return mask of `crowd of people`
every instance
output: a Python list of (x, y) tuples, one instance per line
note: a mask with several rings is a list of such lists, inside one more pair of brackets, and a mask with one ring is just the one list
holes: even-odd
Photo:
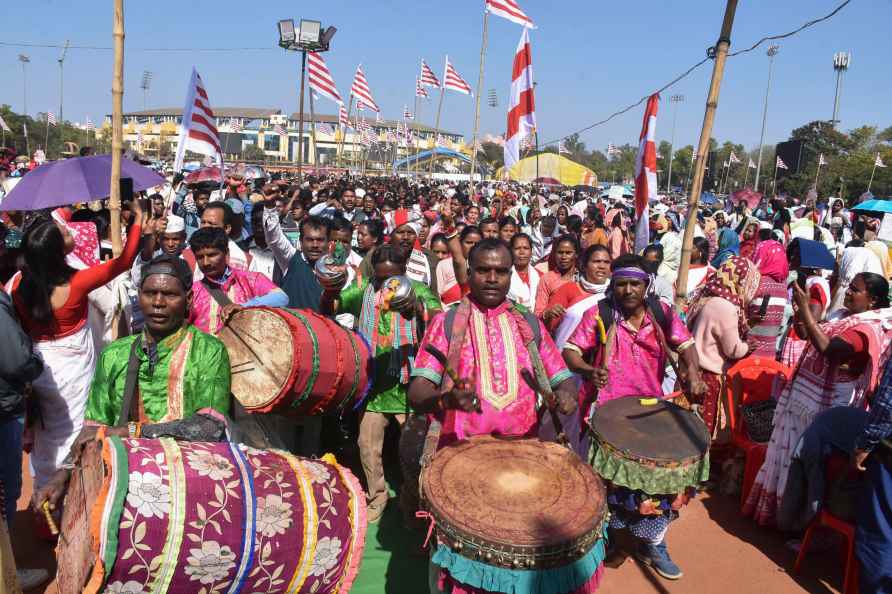
[[(166, 186), (122, 205), (124, 252), (111, 256), (110, 212), (102, 200), (51, 211), (3, 212), (0, 272), (7, 291), (0, 291), (0, 440), (6, 451), (0, 472), (8, 522), (22, 489), (22, 451), (28, 450), (36, 516), (59, 508), (81, 443), (105, 435), (151, 435), (153, 425), (219, 415), (246, 417), (230, 396), (230, 361), (218, 334), (239, 310), (257, 306), (313, 310), (362, 335), (373, 350), (373, 381), (361, 410), (333, 418), (256, 415), (263, 444), (314, 457), (331, 448), (357, 448), (367, 491), (369, 522), (378, 522), (388, 504), (411, 506), (411, 497), (389, 503), (384, 469), (387, 427), (426, 414), (440, 423), (439, 447), (479, 434), (536, 435), (540, 433), (537, 392), (520, 377), (525, 369), (550, 385), (572, 449), (587, 460), (593, 444), (585, 423), (599, 405), (628, 395), (672, 399), (700, 415), (717, 447), (730, 440), (726, 379), (729, 368), (749, 356), (775, 360), (791, 368), (790, 380), (776, 380), (770, 399), (776, 403), (767, 454), (744, 506), (757, 522), (800, 536), (823, 503), (822, 469), (831, 451), (850, 457), (862, 476), (854, 518), (863, 592), (892, 592), (892, 365), (887, 366), (892, 333), (890, 248), (878, 238), (880, 220), (850, 211), (842, 199), (776, 197), (753, 204), (729, 201), (699, 208), (686, 284), (679, 286), (686, 203), (670, 196), (652, 204), (647, 248), (636, 254), (634, 210), (629, 202), (608, 200), (595, 189), (547, 189), (509, 182), (456, 183), (335, 173), (298, 180), (287, 174), (249, 181), (235, 166), (222, 183), (190, 185), (172, 173)], [(666, 535), (681, 506), (646, 510), (612, 501), (610, 530), (627, 530), (637, 540), (635, 555), (667, 580), (683, 577), (666, 546)], [(432, 592), (477, 592), (440, 567), (432, 567)], [(393, 277), (408, 277), (411, 297), (391, 305), (384, 284)], [(18, 570), (25, 587), (46, 578), (37, 570)], [(325, 274), (319, 259), (336, 254), (337, 273)], [(448, 367), (426, 347), (450, 354)]]

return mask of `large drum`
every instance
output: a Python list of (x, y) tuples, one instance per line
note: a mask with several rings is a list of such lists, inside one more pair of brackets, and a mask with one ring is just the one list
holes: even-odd
[(365, 496), (355, 476), (332, 460), (308, 460), (278, 451), (263, 451), (232, 443), (177, 442), (171, 439), (123, 439), (114, 437), (88, 445), (67, 493), (57, 554), (59, 592), (134, 592), (349, 592), (360, 565), (366, 530)]
[(345, 329), (330, 319), (308, 310), (249, 308), (236, 313), (218, 335), (229, 351), (232, 374), (232, 392), (248, 413), (272, 412), (292, 416), (318, 415), (345, 410), (362, 402), (369, 388), (371, 351), (367, 342), (359, 334)]
[(605, 487), (592, 469), (573, 452), (561, 446), (536, 439), (486, 436), (475, 436), (439, 450), (422, 473), (421, 483), (424, 503), (435, 523), (439, 544), (432, 560), (455, 582), (488, 591), (552, 594), (574, 592), (585, 586), (588, 593), (596, 587), (605, 554), (604, 532), (607, 515)]
[(710, 438), (706, 425), (693, 413), (671, 402), (654, 398), (625, 397), (612, 400), (596, 408), (592, 417), (591, 426), (595, 439), (592, 466), (603, 479), (611, 484), (652, 495), (676, 495), (696, 486), (708, 479)]

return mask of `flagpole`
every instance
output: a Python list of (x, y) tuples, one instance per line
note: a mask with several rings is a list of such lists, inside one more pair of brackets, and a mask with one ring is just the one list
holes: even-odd
[(121, 199), (120, 188), (123, 130), (122, 114), (123, 110), (123, 102), (124, 36), (124, 11), (123, 0), (114, 0), (114, 15), (113, 28), (114, 50), (114, 65), (112, 87), (113, 104), (112, 109), (112, 151), (109, 200), (110, 220), (110, 232), (113, 255), (117, 258), (123, 251), (121, 231)]
[(471, 149), (472, 154), (471, 159), (470, 182), (470, 194), (473, 194), (475, 187), (475, 175), (476, 169), (477, 143), (479, 131), (480, 113), (480, 105), (482, 90), (482, 83), (484, 76), (485, 59), (488, 37), (488, 12), (486, 9), (486, 1), (484, 0), (484, 10), (480, 59), (480, 63), (475, 102), (475, 115)]
[[(419, 98), (417, 92), (419, 83), (416, 79), (416, 89), (414, 105), (414, 120), (417, 126), (421, 126), (420, 125)], [(417, 177), (417, 159), (412, 163), (412, 167)], [(407, 134), (407, 154), (409, 154), (409, 149), (415, 147), (410, 147), (408, 140), (408, 132)], [(407, 174), (409, 171), (409, 165), (407, 162)], [(415, 154), (417, 157), (417, 148)]]
[(874, 178), (875, 172), (877, 168), (877, 161), (875, 157), (874, 164), (870, 178), (866, 191), (869, 192)]
[(814, 188), (817, 193), (817, 188), (819, 175), (821, 167), (821, 163), (820, 158), (819, 159), (816, 171), (816, 175), (814, 184)]
[(439, 102), (435, 124), (434, 145), (432, 152), (431, 160), (429, 166), (428, 176), (432, 177), (433, 166), (437, 149), (437, 142), (440, 131), (440, 122), (441, 114), (445, 93), (445, 74), (441, 89), (441, 96)]
[(306, 55), (306, 50), (301, 50), (302, 59), (300, 85), (299, 112), (299, 129), (297, 162), (298, 172), (298, 184), (303, 181), (302, 167), (303, 161), (303, 141), (304, 119), (304, 92), (306, 65), (307, 56)]
[(706, 157), (709, 147), (725, 64), (730, 44), (731, 33), (738, 0), (727, 0), (720, 35), (715, 47), (715, 56), (713, 69), (697, 153), (696, 169), (689, 195), (687, 219), (684, 231), (681, 260), (676, 285), (676, 303), (680, 306), (686, 297), (688, 274), (690, 264), (693, 241), (706, 162)]
[[(349, 128), (349, 120), (353, 105), (353, 97), (351, 94), (347, 115), (347, 123), (343, 127), (342, 132), (342, 136), (338, 153), (339, 160), (339, 164), (343, 167), (343, 151), (347, 133), (347, 129)], [(339, 108), (339, 122), (338, 124), (340, 128), (340, 105)]]
[(48, 115), (47, 117), (45, 135), (45, 140), (44, 151), (45, 149), (47, 159), (49, 158), (48, 143), (49, 129), (50, 127)]
[(774, 174), (773, 183), (773, 196), (776, 197), (777, 195), (776, 186), (776, 182), (778, 166), (777, 157), (776, 157)]
[(749, 162), (748, 162), (746, 167), (744, 185), (743, 183), (743, 187), (745, 190), (747, 184), (749, 171), (750, 167), (749, 166)]
[(318, 167), (318, 156), (316, 144), (317, 144), (316, 135), (316, 126), (314, 108), (313, 90), (311, 86), (309, 95), (309, 99), (311, 122), (311, 135), (313, 151), (313, 159), (314, 169)]

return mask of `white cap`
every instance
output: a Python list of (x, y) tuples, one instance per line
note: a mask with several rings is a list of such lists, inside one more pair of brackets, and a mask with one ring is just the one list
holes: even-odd
[(167, 234), (171, 234), (180, 233), (185, 231), (185, 222), (184, 218), (170, 213), (167, 217), (167, 224), (164, 233)]
[(451, 198), (456, 194), (456, 190), (454, 188), (450, 188), (446, 190), (445, 195), (447, 198)]
[(363, 199), (366, 195), (366, 190), (362, 188), (356, 188), (354, 193), (357, 198)]

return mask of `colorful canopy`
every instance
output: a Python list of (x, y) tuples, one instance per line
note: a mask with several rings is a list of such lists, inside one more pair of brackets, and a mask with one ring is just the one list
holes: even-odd
[(533, 156), (522, 159), (516, 163), (506, 172), (504, 167), (498, 169), (494, 175), (495, 179), (508, 179), (525, 183), (533, 182), (537, 178), (552, 178), (562, 185), (573, 186), (579, 185), (594, 186), (598, 184), (596, 174), (589, 169), (565, 157), (552, 153), (539, 153), (537, 166), (537, 157)]

